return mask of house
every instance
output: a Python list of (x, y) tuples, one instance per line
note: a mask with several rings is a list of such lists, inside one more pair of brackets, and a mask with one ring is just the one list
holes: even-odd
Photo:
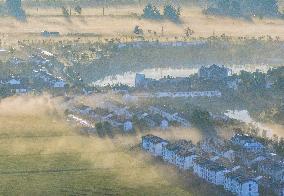
[(53, 87), (56, 88), (64, 88), (66, 84), (65, 83), (63, 80), (59, 80), (59, 79), (55, 81), (54, 82)]
[(45, 37), (58, 36), (59, 36), (59, 32), (51, 32), (44, 30), (46, 31), (43, 31), (41, 32), (41, 36)]
[(14, 85), (11, 87), (11, 91), (17, 94), (24, 94), (28, 92), (28, 88), (24, 85), (22, 84), (18, 84), (20, 85)]
[(169, 143), (168, 141), (156, 136), (149, 134), (148, 135), (142, 136), (142, 148), (147, 151), (148, 151), (155, 156), (162, 156), (162, 151), (163, 147)]
[(216, 185), (223, 185), (225, 179), (225, 175), (228, 171), (225, 167), (211, 160), (206, 159), (202, 158), (196, 158), (193, 162), (193, 171), (196, 175), (205, 180)]
[(268, 159), (261, 161), (257, 166), (258, 172), (259, 172), (270, 177), (276, 182), (284, 182), (284, 164), (281, 162), (275, 161)]
[(135, 80), (135, 87), (137, 88), (146, 87), (147, 85), (146, 81), (145, 74), (142, 74), (136, 73)]
[(215, 64), (212, 65), (208, 67), (204, 66), (203, 66), (199, 69), (198, 73), (198, 77), (201, 79), (217, 80), (221, 80), (228, 77), (232, 75), (232, 70), (223, 66), (219, 66)]
[(11, 78), (13, 79), (8, 80), (6, 83), (10, 85), (20, 85), (21, 84), (21, 80), (19, 79)]
[(194, 151), (190, 150), (181, 150), (176, 153), (176, 162), (175, 160), (177, 167), (179, 167), (180, 169), (187, 170), (191, 168), (193, 168), (193, 162), (196, 157), (198, 157), (196, 153)]
[(235, 153), (236, 158), (235, 159), (242, 165), (246, 167), (252, 167), (258, 164), (262, 161), (266, 159), (267, 157), (264, 153), (260, 152), (256, 152), (243, 150), (240, 150)]
[(254, 137), (243, 134), (235, 134), (231, 139), (232, 144), (236, 145), (244, 149), (244, 150), (258, 152), (263, 151), (265, 149), (264, 145), (257, 141), (256, 140)]
[(230, 161), (234, 161), (235, 157), (235, 151), (231, 149), (230, 145), (224, 140), (218, 137), (210, 137), (205, 139), (200, 142), (200, 149), (205, 152), (210, 154), (228, 159)]
[(154, 114), (158, 114), (162, 116), (164, 118), (169, 121), (175, 121), (179, 123), (184, 127), (190, 127), (190, 123), (186, 119), (182, 117), (177, 113), (172, 114), (170, 113), (153, 106), (150, 106), (149, 108), (150, 112)]
[(160, 124), (160, 128), (163, 130), (167, 129), (169, 126), (169, 125), (168, 121), (164, 119), (165, 120), (162, 120)]
[(173, 143), (170, 143), (164, 146), (163, 149), (163, 159), (168, 162), (172, 164), (173, 164), (177, 165), (176, 160), (177, 154), (182, 151), (194, 151), (195, 149), (195, 147), (191, 141), (183, 140), (179, 140)]
[(123, 126), (123, 130), (126, 132), (133, 130), (133, 126), (131, 121), (128, 121), (124, 122)]
[(234, 171), (236, 172), (232, 172), (225, 174), (224, 187), (227, 190), (239, 196), (257, 196), (259, 195), (258, 190), (258, 185), (256, 181), (252, 178), (248, 177), (244, 174), (242, 172)]

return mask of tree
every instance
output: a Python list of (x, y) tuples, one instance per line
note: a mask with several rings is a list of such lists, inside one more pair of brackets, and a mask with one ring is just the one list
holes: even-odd
[(136, 25), (133, 32), (138, 35), (143, 35), (143, 30), (137, 25)]
[(7, 10), (9, 14), (14, 16), (20, 19), (25, 19), (25, 13), (23, 9), (22, 8), (21, 0), (6, 0), (6, 4)]
[(65, 17), (69, 17), (69, 12), (67, 8), (63, 6), (62, 7), (62, 12)]
[(166, 5), (165, 7), (164, 5), (164, 17), (170, 20), (174, 21), (178, 21), (180, 18), (180, 7), (176, 8), (174, 6), (170, 5)]
[(159, 11), (156, 7), (151, 4), (147, 4), (143, 10), (143, 14), (142, 17), (152, 19), (161, 19), (161, 15)]
[(82, 12), (82, 8), (78, 5), (74, 8), (75, 12), (77, 12), (79, 14), (83, 13)]
[(189, 37), (194, 34), (194, 31), (188, 27), (185, 29), (185, 36), (188, 37)]

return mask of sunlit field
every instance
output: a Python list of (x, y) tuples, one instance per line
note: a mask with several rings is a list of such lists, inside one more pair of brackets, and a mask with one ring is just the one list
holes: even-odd
[[(140, 150), (139, 143), (141, 134), (129, 136), (118, 136), (114, 138), (100, 138), (95, 135), (87, 135), (80, 132), (78, 128), (69, 125), (63, 115), (62, 100), (51, 98), (47, 95), (39, 97), (13, 97), (5, 99), (0, 102), (0, 173), (1, 177), (0, 190), (0, 195), (116, 195), (187, 195), (198, 194), (205, 195), (210, 191), (214, 195), (217, 189), (209, 185), (201, 184), (199, 179), (189, 174), (181, 176), (176, 169), (153, 158)], [(185, 137), (185, 131), (162, 133), (156, 133), (167, 138), (173, 138)], [(198, 134), (187, 130), (187, 138), (193, 137), (198, 138)]]
[[(1, 28), (0, 33), (7, 33), (13, 36), (26, 38), (30, 34), (35, 38), (40, 32), (45, 30), (52, 31), (59, 31), (62, 35), (66, 35), (74, 33), (86, 33), (108, 37), (116, 37), (133, 35), (133, 29), (137, 24), (144, 30), (144, 37), (180, 37), (184, 36), (184, 30), (187, 26), (194, 30), (193, 37), (208, 37), (213, 35), (219, 35), (224, 34), (235, 37), (244, 36), (264, 36), (269, 35), (274, 37), (278, 36), (283, 38), (284, 34), (284, 21), (279, 19), (269, 19), (265, 18), (261, 20), (255, 17), (252, 21), (234, 19), (222, 17), (208, 16), (202, 14), (202, 9), (195, 7), (183, 7), (182, 10), (181, 24), (176, 24), (167, 20), (157, 21), (145, 20), (140, 17), (144, 6), (133, 5), (131, 6), (118, 6), (106, 7), (103, 15), (102, 7), (83, 8), (82, 15), (78, 15), (72, 9), (72, 16), (67, 18), (63, 16), (60, 8), (49, 8), (45, 9), (41, 8), (29, 7), (25, 8), (27, 15), (27, 22), (20, 22), (10, 17), (1, 17), (0, 22)], [(157, 34), (154, 36), (153, 32)]]

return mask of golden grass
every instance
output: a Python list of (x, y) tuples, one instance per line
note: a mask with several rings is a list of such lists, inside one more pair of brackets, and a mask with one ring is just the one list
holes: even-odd
[[(80, 134), (77, 128), (69, 126), (62, 115), (61, 100), (54, 99), (47, 95), (39, 97), (30, 96), (24, 97), (13, 97), (2, 100), (0, 104), (0, 158), (0, 175), (2, 179), (0, 183), (0, 195), (70, 195), (74, 194), (103, 195), (107, 194), (126, 195), (191, 195), (192, 191), (190, 189), (174, 184), (179, 182), (179, 178), (175, 169), (158, 163), (153, 161), (152, 157), (141, 151), (138, 145), (140, 141), (140, 136), (120, 136), (113, 138), (99, 138), (95, 136), (85, 136)], [(173, 137), (172, 133), (166, 137)]]
[(135, 15), (136, 14), (140, 15), (142, 11), (143, 7), (132, 5), (134, 6), (123, 6), (109, 7), (105, 9), (105, 16), (102, 16), (102, 8), (84, 8), (82, 16), (73, 16), (68, 19), (62, 16), (61, 9), (39, 9), (37, 12), (36, 8), (27, 8), (27, 22), (20, 22), (10, 17), (4, 17), (0, 18), (0, 33), (11, 34), (17, 34), (17, 38), (22, 34), (38, 33), (44, 30), (53, 31), (58, 31), (62, 34), (75, 33), (95, 33), (103, 36), (118, 37), (124, 35), (132, 35), (132, 32), (135, 25), (139, 25), (145, 30), (146, 36), (153, 37), (153, 35), (147, 32), (149, 30), (156, 31), (159, 37), (160, 36), (162, 27), (164, 28), (164, 36), (166, 37), (183, 36), (185, 27), (191, 27), (195, 32), (194, 36), (197, 37), (201, 36), (206, 37), (213, 35), (220, 35), (224, 33), (227, 35), (238, 37), (239, 36), (259, 36), (266, 35), (284, 37), (284, 21), (276, 19), (254, 19), (251, 21), (240, 20), (228, 18), (203, 15), (200, 8), (194, 7), (184, 7), (182, 10), (182, 24), (176, 24), (166, 20), (162, 21), (154, 21), (142, 19)]

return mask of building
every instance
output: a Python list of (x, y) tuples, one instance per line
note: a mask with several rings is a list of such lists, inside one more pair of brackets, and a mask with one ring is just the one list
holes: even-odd
[(257, 164), (258, 172), (259, 172), (270, 177), (276, 182), (284, 182), (284, 164), (281, 162), (274, 161), (269, 159), (266, 159)]
[(205, 180), (216, 185), (223, 185), (225, 179), (225, 175), (228, 171), (225, 167), (211, 160), (206, 159), (202, 158), (196, 158), (193, 162), (193, 171), (196, 175)]
[(149, 109), (152, 114), (158, 114), (162, 116), (164, 118), (169, 121), (173, 121), (177, 122), (181, 124), (181, 126), (186, 127), (190, 127), (190, 125), (189, 121), (182, 117), (177, 113), (171, 114), (165, 111), (153, 106), (150, 106)]
[(168, 121), (164, 119), (165, 120), (162, 120), (160, 124), (160, 128), (163, 130), (168, 129), (169, 125)]
[(235, 171), (237, 172), (232, 172), (225, 174), (224, 187), (227, 190), (239, 196), (257, 196), (259, 195), (258, 190), (258, 185), (256, 181), (252, 178), (246, 176), (241, 172), (239, 172)]
[(46, 31), (43, 31), (41, 32), (41, 36), (45, 37), (58, 36), (59, 36), (59, 32), (51, 32), (44, 30)]
[(242, 134), (235, 134), (231, 139), (232, 144), (236, 145), (244, 149), (245, 150), (257, 152), (263, 151), (265, 147), (264, 146), (264, 145), (257, 141), (256, 140), (254, 137)]
[(148, 151), (155, 156), (162, 156), (162, 151), (163, 147), (169, 143), (168, 141), (156, 136), (150, 134), (148, 135), (142, 136), (142, 148), (147, 151)]
[(54, 81), (53, 87), (56, 88), (64, 88), (66, 84), (65, 83), (63, 80), (58, 80)]
[(133, 130), (133, 126), (131, 121), (127, 121), (125, 122), (124, 122), (123, 126), (123, 130), (126, 132), (132, 131)]
[(223, 66), (219, 66), (215, 64), (212, 65), (208, 67), (204, 66), (203, 66), (199, 69), (198, 73), (198, 77), (202, 79), (216, 80), (220, 80), (232, 75), (232, 71), (230, 69)]
[(238, 151), (236, 154), (236, 158), (240, 163), (242, 165), (246, 167), (251, 167), (256, 165), (260, 162), (266, 159), (266, 158), (265, 154), (264, 154), (260, 152), (257, 153), (253, 152), (242, 151)]
[(218, 137), (209, 137), (211, 138), (207, 138), (200, 142), (200, 146), (201, 150), (207, 153), (209, 153), (213, 155), (225, 158), (229, 160), (230, 161), (234, 161), (235, 157), (235, 151), (231, 149), (229, 143)]
[(177, 154), (182, 151), (193, 151), (195, 150), (195, 146), (193, 145), (191, 141), (183, 140), (179, 140), (173, 143), (170, 143), (164, 146), (163, 149), (163, 159), (168, 162), (172, 164), (173, 164), (177, 165), (176, 160)]
[(194, 151), (190, 150), (181, 150), (176, 153), (176, 160), (175, 160), (177, 167), (181, 168), (179, 169), (187, 170), (193, 168), (193, 163), (194, 159), (196, 159), (198, 157), (196, 153)]
[(135, 80), (135, 87), (138, 88), (143, 88), (147, 87), (147, 81), (145, 77), (145, 74), (142, 74), (136, 73)]

